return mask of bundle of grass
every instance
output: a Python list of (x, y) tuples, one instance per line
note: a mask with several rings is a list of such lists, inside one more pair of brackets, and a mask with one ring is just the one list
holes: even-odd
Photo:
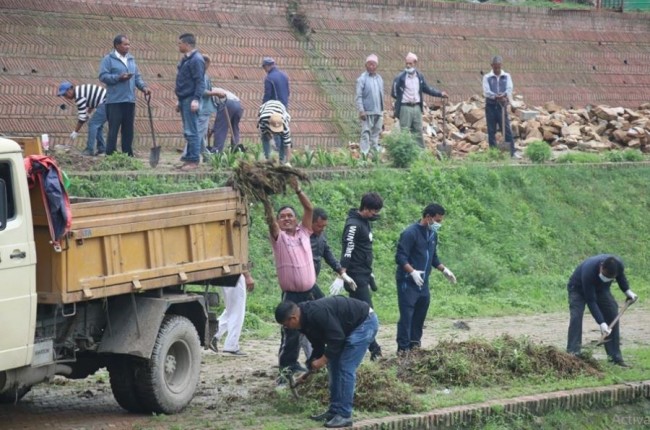
[(548, 375), (558, 378), (570, 378), (582, 375), (601, 376), (599, 364), (594, 360), (584, 360), (561, 351), (554, 347), (535, 344), (526, 338), (515, 339), (505, 335), (490, 341), (476, 339), (463, 342), (441, 341), (434, 350), (413, 350), (409, 354), (385, 361), (384, 365), (390, 368), (397, 368), (397, 375), (400, 380), (412, 385), (418, 390), (425, 391), (432, 386), (486, 386), (506, 384), (517, 379), (533, 381), (542, 380)]
[(309, 179), (303, 171), (284, 165), (280, 165), (271, 161), (250, 163), (243, 160), (233, 171), (233, 173), (226, 183), (226, 185), (231, 186), (237, 190), (250, 202), (268, 202), (271, 195), (278, 194), (285, 194), (288, 183), (294, 179), (309, 183)]

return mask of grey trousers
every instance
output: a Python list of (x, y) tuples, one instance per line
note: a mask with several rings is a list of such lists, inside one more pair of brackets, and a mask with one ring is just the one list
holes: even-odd
[(379, 142), (379, 138), (383, 125), (383, 116), (378, 114), (366, 115), (366, 119), (361, 122), (361, 126), (360, 149), (363, 154), (368, 154), (372, 145), (375, 149), (380, 150)]

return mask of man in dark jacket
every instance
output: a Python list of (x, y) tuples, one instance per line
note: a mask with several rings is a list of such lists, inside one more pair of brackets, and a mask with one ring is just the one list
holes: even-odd
[(630, 289), (629, 284), (624, 272), (624, 265), (620, 257), (609, 254), (601, 254), (586, 259), (575, 269), (568, 283), (568, 296), (570, 312), (570, 320), (568, 334), (567, 352), (579, 356), (582, 342), (582, 326), (584, 310), (586, 304), (599, 327), (601, 333), (608, 336), (610, 340), (604, 344), (609, 360), (622, 367), (628, 367), (622, 357), (620, 346), (620, 324), (615, 325), (610, 331), (609, 325), (616, 317), (618, 313), (618, 306), (610, 291), (611, 284), (615, 280), (630, 301), (637, 301), (637, 295)]
[(430, 86), (426, 83), (423, 75), (415, 68), (417, 63), (417, 56), (409, 51), (405, 59), (406, 68), (394, 79), (392, 88), (391, 95), (395, 100), (394, 113), (394, 118), (399, 119), (400, 129), (409, 129), (416, 139), (419, 146), (424, 147), (422, 132), (423, 92), (432, 96), (448, 98), (447, 93)]
[(453, 273), (441, 263), (437, 255), (438, 230), (444, 218), (445, 210), (441, 205), (433, 203), (424, 208), (420, 221), (410, 225), (401, 234), (397, 247), (395, 260), (397, 264), (396, 279), (400, 318), (397, 325), (397, 334), (398, 354), (420, 347), (423, 329), (430, 302), (429, 277), (433, 267), (442, 272), (450, 282), (455, 283), (456, 279)]
[[(359, 209), (353, 208), (349, 210), (348, 217), (345, 224), (342, 239), (342, 250), (341, 265), (346, 275), (352, 278), (353, 282), (346, 281), (345, 287), (351, 297), (366, 302), (372, 307), (372, 301), (369, 289), (376, 289), (374, 277), (372, 272), (373, 254), (372, 244), (373, 236), (370, 222), (379, 219), (379, 213), (383, 207), (383, 200), (377, 192), (370, 192), (363, 195), (361, 201)], [(374, 339), (369, 347), (372, 361), (382, 356), (381, 349)]]
[[(262, 105), (271, 100), (277, 100), (283, 104), (286, 111), (288, 112), (288, 106), (290, 91), (289, 79), (286, 73), (277, 67), (274, 59), (270, 57), (264, 57), (262, 63), (262, 68), (267, 74), (264, 80), (264, 92)], [(281, 135), (277, 134), (273, 134), (273, 138), (277, 149), (281, 152), (280, 156), (281, 162), (289, 162), (290, 156), (290, 152), (287, 156), (286, 160), (282, 161), (284, 154)]]
[(340, 296), (335, 296), (298, 304), (288, 301), (280, 303), (275, 310), (275, 320), (286, 329), (296, 329), (306, 335), (313, 347), (313, 351), (308, 361), (309, 370), (317, 370), (327, 365), (329, 382), (330, 406), (326, 412), (310, 417), (317, 421), (325, 421), (325, 427), (332, 428), (348, 427), (352, 425), (352, 411), (357, 369), (363, 359), (366, 349), (378, 332), (378, 319), (373, 310), (365, 302)]
[(181, 113), (184, 136), (187, 142), (187, 151), (183, 159), (184, 163), (179, 169), (189, 171), (198, 168), (200, 160), (201, 137), (198, 131), (198, 124), (200, 103), (205, 91), (205, 64), (203, 58), (196, 48), (196, 37), (190, 33), (180, 35), (178, 42), (179, 51), (184, 55), (178, 66), (178, 71), (176, 79), (175, 93), (178, 99), (177, 109)]

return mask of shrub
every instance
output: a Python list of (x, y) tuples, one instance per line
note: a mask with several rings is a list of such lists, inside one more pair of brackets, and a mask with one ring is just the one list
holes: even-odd
[(405, 129), (399, 132), (394, 131), (387, 136), (383, 137), (382, 142), (388, 152), (390, 158), (394, 167), (401, 168), (409, 167), (410, 165), (418, 156), (419, 151), (415, 139), (411, 133)]
[(642, 161), (643, 157), (642, 153), (636, 150), (625, 150), (623, 151), (611, 151), (604, 154), (603, 153), (603, 157), (605, 161), (614, 162), (637, 161)]
[(526, 147), (525, 154), (532, 162), (537, 163), (543, 163), (551, 159), (551, 151), (550, 146), (546, 143), (542, 141), (537, 141), (531, 143)]
[(601, 161), (601, 157), (597, 154), (593, 153), (579, 152), (569, 152), (571, 153), (564, 154), (560, 156), (556, 159), (556, 163), (565, 164), (591, 163), (597, 163)]
[(101, 159), (99, 163), (93, 166), (93, 170), (104, 171), (115, 171), (119, 170), (126, 171), (136, 171), (144, 169), (144, 164), (137, 158), (128, 156), (127, 154), (119, 152), (114, 152), (114, 153)]

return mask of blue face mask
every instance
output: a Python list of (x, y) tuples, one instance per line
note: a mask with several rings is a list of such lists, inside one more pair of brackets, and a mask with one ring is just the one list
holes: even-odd
[(429, 224), (429, 229), (432, 231), (437, 232), (441, 227), (441, 223), (436, 222), (434, 221), (433, 223)]
[(409, 74), (413, 74), (415, 72), (415, 68), (413, 67), (406, 67), (404, 70)]

